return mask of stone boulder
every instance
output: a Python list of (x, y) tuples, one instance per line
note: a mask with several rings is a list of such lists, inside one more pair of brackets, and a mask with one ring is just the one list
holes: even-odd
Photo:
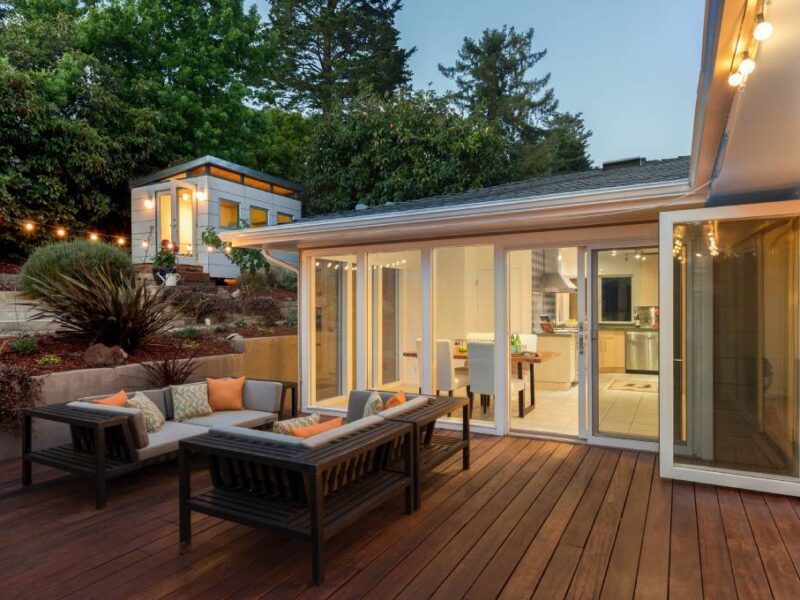
[(117, 345), (111, 347), (98, 343), (92, 345), (84, 352), (82, 357), (87, 366), (94, 368), (116, 366), (124, 363), (128, 356), (126, 352), (121, 347)]

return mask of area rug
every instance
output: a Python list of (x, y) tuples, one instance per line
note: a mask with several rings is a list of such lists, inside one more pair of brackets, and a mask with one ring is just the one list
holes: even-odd
[(652, 382), (640, 381), (633, 379), (618, 378), (611, 381), (607, 389), (617, 391), (626, 391), (642, 393), (642, 392), (651, 393), (658, 393), (658, 386), (657, 382)]

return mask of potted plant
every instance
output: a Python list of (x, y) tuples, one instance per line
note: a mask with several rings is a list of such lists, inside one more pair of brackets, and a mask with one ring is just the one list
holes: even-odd
[(173, 281), (172, 285), (176, 284), (178, 279), (176, 271), (177, 255), (177, 245), (171, 241), (165, 239), (161, 241), (159, 250), (156, 253), (153, 260), (153, 277), (156, 283), (166, 283), (168, 279)]

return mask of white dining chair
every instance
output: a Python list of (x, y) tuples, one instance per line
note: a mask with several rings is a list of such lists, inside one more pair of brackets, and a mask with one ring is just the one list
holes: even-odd
[[(446, 339), (439, 339), (435, 341), (436, 387), (436, 395), (441, 395), (442, 392), (446, 392), (452, 397), (455, 391), (465, 387), (469, 396), (469, 372), (467, 368), (455, 368), (454, 347), (452, 340)], [(416, 343), (418, 370), (420, 377), (423, 369), (422, 362), (422, 340), (417, 338)]]
[[(485, 414), (488, 410), (491, 399), (495, 394), (494, 360), (495, 344), (488, 342), (467, 342), (468, 361), (470, 374), (470, 388), (471, 394), (480, 394), (482, 412)], [(517, 395), (519, 404), (524, 404), (524, 393), (525, 387), (524, 380), (512, 376), (510, 380), (511, 393)], [(469, 410), (472, 412), (472, 401)]]

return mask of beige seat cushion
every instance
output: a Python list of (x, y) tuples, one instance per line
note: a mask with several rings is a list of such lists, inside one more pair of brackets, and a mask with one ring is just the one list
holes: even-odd
[(188, 419), (182, 422), (187, 424), (207, 427), (230, 426), (236, 426), (249, 428), (262, 426), (274, 421), (278, 418), (276, 413), (245, 409), (236, 411), (224, 411), (214, 412), (210, 415)]
[(244, 439), (263, 442), (284, 444), (291, 446), (303, 446), (304, 439), (289, 435), (267, 431), (255, 430), (241, 427), (231, 426), (219, 426), (211, 429), (210, 434), (217, 435), (234, 436)]
[(206, 433), (208, 432), (208, 428), (168, 420), (158, 432), (149, 435), (149, 444), (145, 447), (137, 450), (137, 455), (140, 460), (146, 460), (178, 450), (178, 441)]

